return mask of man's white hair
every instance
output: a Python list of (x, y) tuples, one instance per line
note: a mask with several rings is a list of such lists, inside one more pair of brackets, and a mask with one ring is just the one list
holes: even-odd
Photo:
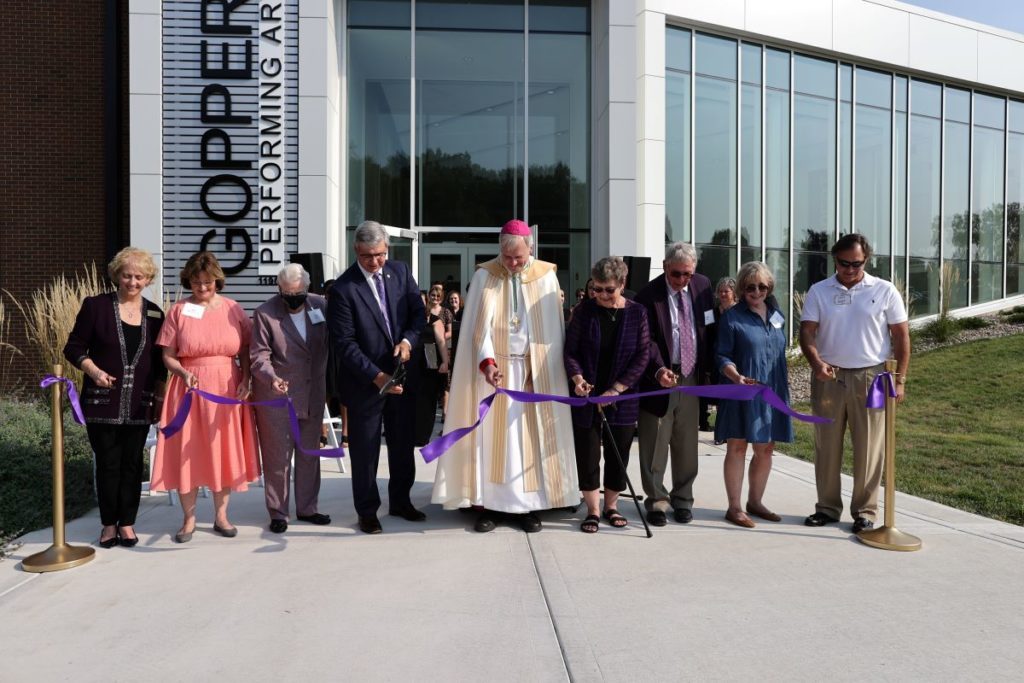
[(294, 284), (301, 281), (303, 287), (308, 288), (310, 284), (310, 277), (308, 273), (301, 264), (295, 263), (291, 263), (281, 268), (278, 274), (277, 279), (278, 285), (285, 286)]
[(534, 239), (532, 235), (523, 235), (501, 234), (499, 238), (499, 249), (503, 252), (515, 245), (520, 240), (525, 242), (531, 254), (533, 253)]

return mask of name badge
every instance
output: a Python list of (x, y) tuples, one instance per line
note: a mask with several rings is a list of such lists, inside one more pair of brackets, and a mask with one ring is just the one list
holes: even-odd
[(147, 310), (147, 316), (152, 318), (161, 319), (163, 316), (162, 311), (156, 310)]
[(704, 322), (705, 326), (711, 325), (715, 323), (714, 316), (714, 311), (711, 309), (704, 311)]
[(852, 295), (848, 292), (843, 292), (835, 295), (833, 300), (835, 305), (852, 305)]
[(782, 314), (778, 311), (774, 311), (772, 315), (769, 320), (773, 327), (777, 329), (782, 329), (784, 322), (784, 318)]
[(182, 312), (184, 316), (196, 319), (202, 319), (205, 311), (205, 308), (197, 304), (191, 303), (190, 302), (184, 304)]
[(325, 318), (321, 310), (316, 308), (311, 308), (308, 312), (308, 316), (312, 324), (320, 324), (325, 322)]

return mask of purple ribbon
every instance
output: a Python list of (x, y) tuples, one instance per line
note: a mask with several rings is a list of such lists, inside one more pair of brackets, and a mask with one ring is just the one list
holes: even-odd
[(214, 403), (224, 405), (264, 406), (288, 409), (291, 434), (297, 451), (307, 456), (327, 458), (339, 458), (345, 456), (345, 451), (343, 447), (320, 449), (307, 449), (301, 446), (300, 428), (297, 415), (291, 397), (285, 397), (261, 401), (244, 401), (221, 396), (189, 387), (174, 416), (167, 425), (159, 430), (167, 438), (171, 438), (181, 430), (189, 416), (194, 394)]
[(575, 397), (541, 394), (498, 388), (479, 403), (478, 419), (473, 425), (455, 429), (432, 441), (420, 450), (425, 462), (429, 463), (441, 456), (457, 442), (478, 428), (488, 413), (497, 395), (502, 394), (513, 400), (525, 403), (538, 403), (548, 401), (579, 407), (590, 404), (601, 405), (642, 398), (665, 395), (678, 392), (700, 397), (745, 401), (759, 398), (786, 415), (810, 423), (829, 423), (832, 419), (799, 413), (790, 407), (766, 385), (716, 385), (673, 387), (654, 391), (613, 396)]
[(81, 425), (85, 425), (85, 419), (81, 407), (78, 393), (73, 382), (69, 378), (47, 374), (40, 383), (40, 388), (44, 389), (58, 382), (65, 384), (73, 413), (74, 420)]
[(886, 395), (895, 398), (897, 395), (892, 372), (883, 372), (876, 375), (869, 388), (867, 394), (866, 407), (874, 409), (885, 409)]

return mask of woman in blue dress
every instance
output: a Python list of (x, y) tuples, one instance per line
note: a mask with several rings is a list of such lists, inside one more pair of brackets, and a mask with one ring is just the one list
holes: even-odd
[[(766, 384), (787, 403), (789, 399), (786, 348), (785, 319), (772, 294), (775, 280), (765, 263), (749, 262), (742, 266), (736, 277), (739, 302), (723, 314), (719, 324), (716, 362), (722, 383)], [(762, 500), (771, 469), (775, 441), (788, 442), (794, 440), (791, 419), (759, 398), (751, 401), (722, 400), (719, 405), (715, 428), (715, 440), (727, 442), (724, 475), (729, 508), (725, 516), (729, 522), (749, 529), (755, 526), (749, 515), (775, 522), (781, 521), (781, 517), (768, 509)], [(740, 504), (744, 474), (745, 456), (748, 442), (752, 445), (754, 454), (749, 467), (749, 489), (745, 512)]]

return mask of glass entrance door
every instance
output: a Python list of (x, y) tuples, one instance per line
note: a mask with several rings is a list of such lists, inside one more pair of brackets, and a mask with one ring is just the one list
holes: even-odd
[(451, 244), (421, 244), (419, 250), (419, 282), (421, 289), (427, 289), (433, 282), (441, 282), (447, 291), (457, 290), (463, 297), (477, 265), (495, 257), (497, 252), (497, 243), (493, 244), (473, 244), (469, 245)]

